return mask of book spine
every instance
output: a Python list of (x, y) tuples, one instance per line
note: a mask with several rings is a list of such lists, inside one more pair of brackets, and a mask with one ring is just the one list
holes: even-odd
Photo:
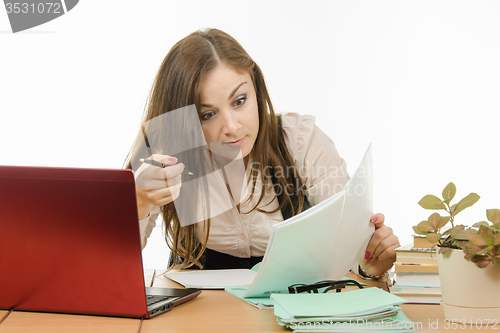
[(398, 273), (437, 273), (439, 272), (437, 264), (416, 264), (404, 263), (402, 264), (396, 264), (395, 267), (395, 272)]
[(394, 264), (404, 266), (438, 266), (438, 264), (433, 264), (417, 263), (403, 263), (397, 262)]

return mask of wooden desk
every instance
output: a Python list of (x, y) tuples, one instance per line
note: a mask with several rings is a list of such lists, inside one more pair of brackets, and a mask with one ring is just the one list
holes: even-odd
[[(51, 333), (66, 332), (74, 333), (115, 332), (163, 333), (180, 332), (185, 333), (202, 331), (207, 332), (292, 332), (276, 324), (276, 318), (272, 310), (260, 310), (220, 290), (205, 290), (195, 299), (155, 318), (143, 320), (136, 319), (90, 316), (27, 312), (15, 311), (9, 314), (0, 325), (0, 333), (51, 332)], [(444, 321), (442, 308), (438, 305), (416, 305), (408, 304), (401, 307), (409, 319), (415, 323), (416, 332), (471, 332), (479, 329), (470, 326), (454, 329)], [(179, 287), (181, 286), (161, 276), (154, 279), (153, 287)], [(9, 313), (0, 310), (0, 320)], [(383, 287), (384, 283), (374, 282), (376, 286)], [(481, 331), (488, 331), (493, 329), (483, 327)], [(151, 274), (147, 271), (147, 282)]]
[[(182, 306), (173, 309), (172, 312), (144, 321), (141, 329), (141, 333), (162, 332), (197, 332), (201, 331), (206, 332), (249, 332), (253, 333), (260, 332), (291, 332), (276, 323), (276, 318), (272, 310), (260, 310), (221, 290), (205, 290), (197, 298)], [(162, 276), (156, 277), (153, 285), (156, 287), (172, 287), (179, 288), (181, 286)], [(175, 309), (175, 319), (173, 315)]]
[[(181, 305), (175, 310), (175, 320), (171, 318), (174, 314), (166, 314), (143, 322), (141, 333), (164, 332), (195, 332), (201, 328), (206, 332), (293, 332), (277, 324), (273, 310), (260, 310), (222, 291), (216, 291), (204, 290), (200, 296), (183, 309)], [(415, 324), (416, 332), (447, 332), (454, 331), (467, 332), (479, 330), (469, 325), (463, 329), (452, 329), (451, 324), (445, 323), (442, 306), (436, 305), (410, 304), (402, 304), (402, 309), (406, 316)], [(180, 288), (181, 286), (162, 276), (155, 278), (153, 285), (157, 287), (167, 287)], [(386, 289), (386, 282), (368, 281), (362, 281), (373, 286)], [(355, 274), (349, 273), (348, 278), (355, 278)]]
[(135, 319), (108, 317), (47, 313), (13, 311), (0, 325), (0, 333), (22, 333), (26, 332), (33, 333), (100, 333), (135, 333), (139, 332), (141, 319)]
[(0, 310), (0, 324), (3, 319), (8, 313), (8, 311)]

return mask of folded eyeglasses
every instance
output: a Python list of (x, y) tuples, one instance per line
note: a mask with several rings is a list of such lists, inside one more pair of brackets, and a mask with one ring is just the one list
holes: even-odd
[(322, 293), (326, 293), (334, 289), (338, 292), (345, 288), (346, 284), (353, 284), (362, 290), (364, 288), (359, 282), (351, 279), (346, 279), (344, 280), (328, 280), (317, 282), (313, 284), (295, 284), (288, 287), (288, 290), (290, 294), (302, 293), (303, 292), (311, 293), (311, 291), (314, 293), (319, 293), (319, 289), (326, 288)]

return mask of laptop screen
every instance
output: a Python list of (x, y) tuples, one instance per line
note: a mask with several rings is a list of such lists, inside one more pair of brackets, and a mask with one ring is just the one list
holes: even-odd
[(0, 309), (7, 309), (95, 314), (134, 317), (146, 317), (147, 313), (134, 180), (132, 170), (120, 170), (33, 167), (0, 166)]

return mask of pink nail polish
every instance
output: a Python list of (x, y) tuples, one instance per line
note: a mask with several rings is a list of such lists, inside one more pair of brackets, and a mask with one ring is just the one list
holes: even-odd
[(169, 156), (168, 161), (172, 162), (176, 162), (177, 160), (178, 159), (174, 157), (170, 157)]
[(375, 217), (372, 217), (371, 221), (372, 223), (376, 223), (378, 221), (378, 217), (377, 216), (373, 216)]
[(371, 256), (370, 252), (366, 251), (365, 254), (364, 258), (366, 262), (370, 261), (371, 260)]

